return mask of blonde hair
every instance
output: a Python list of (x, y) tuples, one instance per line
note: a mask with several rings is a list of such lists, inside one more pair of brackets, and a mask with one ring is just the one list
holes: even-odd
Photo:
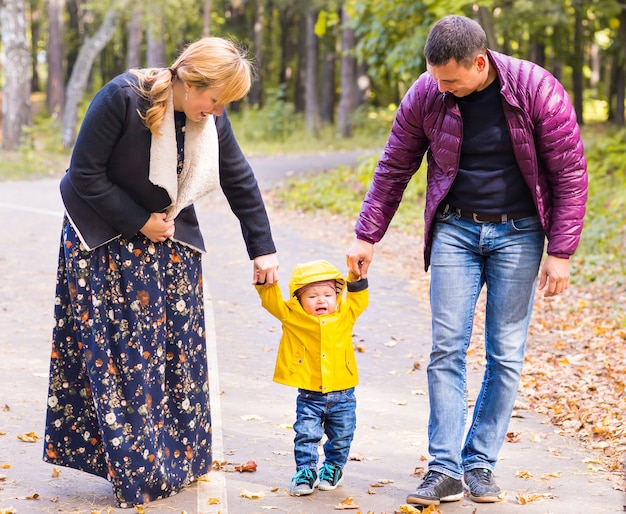
[(206, 37), (186, 47), (170, 68), (154, 68), (143, 70), (129, 70), (138, 80), (137, 88), (140, 94), (150, 102), (150, 106), (145, 113), (140, 115), (151, 132), (155, 135), (165, 116), (165, 111), (173, 80), (177, 78), (196, 88), (207, 88), (224, 87), (223, 92), (217, 100), (218, 104), (226, 104), (243, 98), (250, 90), (253, 72), (252, 64), (245, 51), (232, 41), (217, 37)]

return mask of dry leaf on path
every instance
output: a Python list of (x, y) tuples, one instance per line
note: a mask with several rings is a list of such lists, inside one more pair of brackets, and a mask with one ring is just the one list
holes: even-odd
[(33, 443), (38, 442), (36, 441), (40, 438), (33, 432), (27, 432), (29, 433), (20, 434), (16, 437), (20, 440), (24, 442)]
[(334, 507), (335, 510), (355, 510), (360, 509), (359, 505), (354, 502), (354, 498), (352, 497), (347, 497)]
[(517, 499), (520, 504), (523, 505), (534, 502), (540, 500), (549, 498), (553, 498), (553, 495), (549, 493), (526, 493), (518, 492)]
[(234, 468), (236, 471), (243, 472), (255, 472), (257, 469), (257, 465), (255, 461), (251, 460), (250, 460), (243, 464), (235, 465)]
[(515, 443), (520, 442), (521, 438), (521, 433), (517, 432), (508, 432), (506, 435), (505, 442)]
[(260, 499), (264, 498), (265, 494), (261, 491), (257, 492), (250, 491), (246, 489), (242, 489), (239, 493), (239, 496), (244, 498), (253, 499)]

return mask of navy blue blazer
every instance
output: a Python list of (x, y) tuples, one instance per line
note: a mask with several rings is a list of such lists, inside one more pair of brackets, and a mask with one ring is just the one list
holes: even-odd
[[(60, 184), (61, 193), (67, 215), (89, 248), (94, 248), (118, 237), (130, 237), (138, 233), (153, 212), (162, 212), (172, 203), (165, 189), (150, 183), (149, 178), (151, 134), (137, 113), (146, 111), (146, 102), (130, 84), (136, 84), (136, 78), (127, 72), (110, 81), (96, 94), (87, 111), (76, 140), (68, 169)], [(223, 114), (215, 119), (219, 145), (219, 169), (220, 185), (232, 210), (239, 220), (248, 254), (251, 259), (276, 252), (265, 206), (253, 171), (243, 154), (235, 138), (225, 109)], [(206, 251), (193, 204), (180, 211), (175, 220), (175, 239), (194, 248)]]

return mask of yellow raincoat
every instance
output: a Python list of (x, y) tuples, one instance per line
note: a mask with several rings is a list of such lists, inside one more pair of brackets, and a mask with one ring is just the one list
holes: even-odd
[[(336, 267), (326, 261), (318, 260), (295, 266), (289, 284), (290, 299), (284, 301), (278, 282), (269, 288), (260, 285), (256, 286), (264, 308), (282, 323), (282, 333), (274, 373), (274, 381), (286, 385), (323, 393), (347, 389), (355, 386), (358, 382), (358, 373), (352, 339), (352, 330), (357, 318), (366, 309), (369, 299), (367, 278), (348, 283)], [(334, 313), (318, 316), (307, 314), (294, 294), (300, 288), (309, 283), (335, 279), (338, 293), (337, 308)]]

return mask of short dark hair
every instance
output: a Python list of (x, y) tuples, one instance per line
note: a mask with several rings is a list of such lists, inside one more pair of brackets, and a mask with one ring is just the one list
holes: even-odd
[(487, 38), (484, 30), (477, 22), (466, 17), (455, 15), (450, 15), (442, 18), (431, 28), (425, 44), (424, 53), (427, 63), (435, 66), (444, 65), (452, 59), (461, 64), (470, 65), (477, 55), (487, 51)]

